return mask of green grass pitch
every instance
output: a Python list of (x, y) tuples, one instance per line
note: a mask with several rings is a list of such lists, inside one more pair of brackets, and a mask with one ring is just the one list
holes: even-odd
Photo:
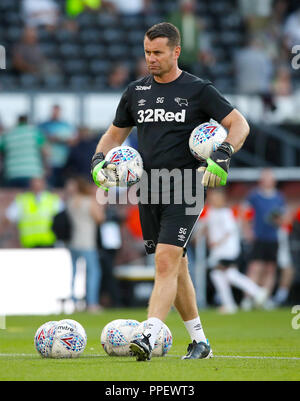
[[(105, 324), (117, 318), (128, 318), (143, 321), (146, 316), (146, 309), (124, 309), (120, 310), (107, 310), (99, 314), (80, 313), (70, 316), (6, 317), (6, 330), (0, 330), (0, 380), (49, 380), (53, 381), (62, 380), (132, 381), (147, 380), (162, 381), (241, 380), (300, 380), (300, 330), (293, 329), (291, 324), (293, 316), (290, 309), (267, 311), (242, 312), (229, 316), (221, 316), (214, 310), (201, 311), (200, 315), (206, 334), (210, 341), (215, 357), (209, 360), (182, 361), (180, 357), (185, 353), (189, 340), (184, 326), (176, 312), (172, 310), (166, 321), (173, 334), (173, 345), (168, 355), (161, 358), (152, 358), (151, 362), (136, 362), (133, 358), (108, 357), (100, 346), (100, 333)], [(53, 360), (40, 358), (34, 349), (33, 340), (36, 329), (47, 320), (57, 320), (68, 317), (77, 320), (85, 327), (89, 339), (85, 352), (79, 359)]]

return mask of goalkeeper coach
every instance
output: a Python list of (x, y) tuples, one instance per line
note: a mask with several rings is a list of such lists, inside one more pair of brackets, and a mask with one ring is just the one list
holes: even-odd
[[(241, 148), (249, 132), (249, 127), (245, 119), (214, 87), (211, 83), (179, 69), (178, 64), (181, 49), (180, 44), (180, 33), (174, 25), (163, 22), (152, 27), (145, 33), (144, 44), (145, 57), (150, 75), (129, 84), (119, 103), (113, 123), (101, 138), (92, 161), (92, 173), (95, 184), (105, 189), (106, 181), (105, 169), (114, 169), (114, 165), (105, 162), (105, 156), (109, 150), (122, 144), (130, 133), (133, 126), (137, 126), (138, 134), (138, 149), (143, 159), (145, 171), (149, 173), (154, 169), (166, 169), (170, 171), (174, 169), (190, 169), (195, 172), (200, 163), (190, 154), (188, 143), (190, 134), (195, 127), (211, 118), (221, 123), (229, 132), (226, 139), (199, 170), (203, 175), (201, 184), (205, 187), (215, 187), (226, 183), (231, 156)], [(142, 338), (132, 341), (130, 348), (138, 361), (150, 360), (155, 341), (162, 327), (162, 324), (173, 304), (178, 311), (191, 338), (186, 355), (181, 359), (199, 359), (212, 357), (212, 351), (203, 329), (198, 312), (194, 288), (189, 274), (187, 257), (185, 253), (186, 246), (200, 213), (190, 216), (185, 213), (186, 204), (168, 204), (139, 204), (140, 218), (146, 251), (155, 254), (155, 283), (149, 303), (147, 325)]]

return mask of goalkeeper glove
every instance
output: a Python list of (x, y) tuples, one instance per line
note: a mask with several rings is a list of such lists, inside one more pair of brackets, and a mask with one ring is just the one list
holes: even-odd
[[(105, 159), (104, 153), (100, 152), (94, 155), (92, 159), (91, 168), (91, 173), (95, 184), (106, 191), (112, 186), (116, 186), (118, 180), (117, 178), (116, 165), (112, 163), (108, 163)], [(113, 177), (110, 173), (114, 173)]]
[(212, 152), (211, 156), (206, 160), (207, 166), (198, 168), (198, 172), (204, 172), (202, 180), (202, 184), (206, 187), (213, 187), (222, 186), (226, 185), (228, 173), (229, 166), (232, 155), (234, 151), (233, 147), (227, 142), (223, 142), (216, 151)]

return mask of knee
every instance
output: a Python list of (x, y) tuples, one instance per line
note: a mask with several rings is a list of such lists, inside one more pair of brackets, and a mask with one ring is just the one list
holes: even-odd
[(156, 271), (156, 277), (165, 278), (176, 276), (177, 278), (178, 274), (178, 270), (180, 258), (179, 255), (178, 256), (176, 252), (173, 252), (167, 249), (159, 249), (161, 250), (157, 250), (155, 257)]

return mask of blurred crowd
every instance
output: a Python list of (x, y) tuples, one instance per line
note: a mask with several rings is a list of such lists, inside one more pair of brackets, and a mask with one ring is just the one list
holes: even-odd
[(21, 82), (26, 88), (50, 86), (64, 87), (69, 76), (74, 89), (123, 90), (130, 80), (146, 75), (147, 71), (143, 59), (143, 34), (151, 24), (164, 20), (174, 23), (180, 30), (182, 37), (182, 49), (180, 65), (186, 70), (212, 80), (220, 90), (228, 92), (262, 96), (267, 107), (275, 108), (273, 96), (288, 96), (300, 87), (299, 70), (292, 68), (293, 46), (299, 44), (300, 31), (299, 24), (300, 7), (297, 0), (226, 0), (218, 0), (214, 5), (202, 0), (181, 0), (161, 2), (154, 0), (134, 0), (128, 1), (109, 0), (22, 0), (18, 8), (23, 28), (13, 35), (12, 46), (8, 46), (8, 55), (11, 59), (8, 72), (22, 77)]

